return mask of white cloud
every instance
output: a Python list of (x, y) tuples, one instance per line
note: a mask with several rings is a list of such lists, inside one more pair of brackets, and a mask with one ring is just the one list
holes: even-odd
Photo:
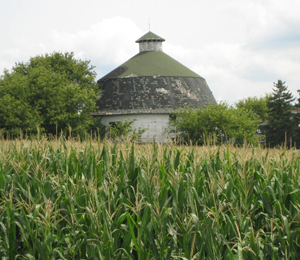
[[(91, 25), (89, 28), (72, 33), (56, 29), (47, 34), (44, 41), (40, 43), (23, 40), (22, 45), (13, 43), (14, 47), (5, 49), (4, 51), (0, 52), (0, 67), (11, 68), (15, 62), (28, 61), (30, 57), (55, 51), (68, 52), (74, 52), (76, 58), (91, 60), (91, 65), (98, 65), (103, 68), (107, 67), (110, 68), (119, 65), (128, 59), (138, 51), (138, 45), (133, 42), (141, 36), (142, 32), (130, 19), (122, 17), (113, 17)], [(98, 72), (102, 72), (101, 67)]]
[(114, 17), (109, 19), (106, 19), (99, 23), (91, 25), (91, 27), (86, 30), (77, 32), (72, 34), (64, 32), (54, 31), (50, 36), (51, 46), (55, 46), (55, 48), (64, 51), (72, 51), (82, 58), (88, 58), (109, 66), (114, 65), (119, 65), (124, 62), (134, 54), (137, 52), (138, 46), (133, 43), (142, 33), (140, 29), (129, 19), (122, 17)]
[[(294, 95), (297, 95), (297, 90), (299, 86), (297, 83), (297, 79), (299, 80), (300, 62), (299, 63), (300, 51), (300, 47), (297, 49), (285, 49), (278, 52), (278, 50), (266, 50), (256, 51), (248, 48), (244, 45), (220, 43), (202, 45), (200, 49), (187, 49), (180, 46), (173, 46), (170, 44), (166, 44), (166, 52), (173, 57), (206, 79), (217, 100), (225, 100), (231, 103), (248, 96), (261, 96), (272, 91), (273, 83), (279, 79), (286, 80), (287, 84)], [(295, 58), (294, 53), (298, 53)]]
[[(218, 0), (205, 0), (198, 2), (193, 0), (179, 1), (161, 1), (155, 0), (143, 3), (134, 0), (130, 0), (130, 4), (125, 1), (108, 1), (104, 3), (94, 0), (87, 0), (87, 2), (65, 0), (65, 1), (54, 0), (46, 3), (36, 0), (30, 0), (26, 2), (16, 0), (16, 4), (0, 5), (0, 22), (4, 23), (10, 17), (14, 18), (2, 31), (0, 46), (0, 72), (4, 67), (10, 69), (16, 62), (28, 61), (30, 57), (55, 51), (69, 52), (73, 51), (78, 58), (90, 60), (92, 65), (96, 65), (96, 69), (99, 78), (130, 58), (138, 52), (138, 45), (134, 41), (147, 32), (140, 27), (147, 28), (148, 17), (151, 16), (151, 27), (154, 32), (166, 39), (164, 46), (165, 52), (206, 79), (216, 98), (226, 100), (232, 103), (241, 98), (255, 95), (260, 96), (272, 90), (273, 82), (279, 79), (286, 81), (291, 91), (296, 95), (300, 80), (300, 35), (299, 31), (300, 23), (300, 1), (294, 0), (230, 0), (226, 1)], [(167, 20), (165, 15), (171, 3), (173, 12), (168, 12)]]

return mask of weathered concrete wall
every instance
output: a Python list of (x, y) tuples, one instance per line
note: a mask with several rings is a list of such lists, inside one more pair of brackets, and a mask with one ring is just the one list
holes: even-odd
[(141, 137), (140, 142), (152, 142), (154, 137), (156, 142), (160, 142), (165, 143), (169, 141), (171, 136), (164, 132), (168, 128), (169, 114), (138, 114), (136, 115), (110, 115), (102, 116), (101, 123), (107, 126), (111, 123), (115, 122), (119, 122), (127, 119), (131, 120), (136, 119), (133, 125), (134, 129), (143, 128), (141, 129), (147, 128), (147, 130)]
[(162, 42), (154, 41), (146, 41), (148, 42), (143, 42), (139, 43), (139, 50), (140, 52), (147, 51), (162, 51)]

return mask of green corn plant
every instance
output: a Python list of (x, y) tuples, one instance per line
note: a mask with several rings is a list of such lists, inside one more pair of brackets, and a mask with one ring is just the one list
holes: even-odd
[(61, 138), (53, 141), (41, 137), (21, 140), (0, 140), (0, 255), (7, 259), (201, 259), (299, 259), (300, 220), (299, 155), (297, 150), (268, 149), (226, 146), (217, 146), (198, 147), (151, 144), (137, 145), (128, 142), (89, 140), (87, 142), (73, 139), (67, 140)]

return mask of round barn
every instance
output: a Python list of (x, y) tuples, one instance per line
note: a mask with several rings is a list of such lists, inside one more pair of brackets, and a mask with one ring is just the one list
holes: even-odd
[(131, 120), (135, 119), (134, 128), (148, 129), (140, 138), (141, 142), (150, 142), (154, 139), (158, 142), (167, 142), (170, 137), (165, 131), (168, 127), (169, 117), (176, 109), (187, 106), (198, 107), (205, 105), (207, 103), (216, 103), (215, 99), (204, 78), (200, 76), (166, 54), (162, 50), (162, 44), (165, 40), (150, 31), (136, 41), (139, 45), (139, 53), (124, 63), (102, 78), (98, 80), (98, 84), (101, 91), (101, 95), (97, 101), (98, 110), (93, 113), (93, 116), (100, 116), (102, 124), (107, 125), (122, 121), (127, 119)]

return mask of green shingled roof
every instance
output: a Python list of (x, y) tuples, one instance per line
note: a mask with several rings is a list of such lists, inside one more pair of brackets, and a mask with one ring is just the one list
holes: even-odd
[(155, 34), (150, 31), (137, 40), (136, 41), (137, 43), (147, 41), (161, 41), (161, 42), (165, 41), (165, 39)]
[(161, 51), (151, 51), (147, 52), (141, 52), (136, 55), (124, 63), (103, 78), (121, 78), (132, 77), (155, 76), (159, 76), (182, 77), (201, 77), (197, 74), (186, 67), (168, 55)]
[(176, 108), (188, 106), (195, 107), (199, 107), (209, 103), (216, 103), (216, 102), (204, 78), (203, 78), (160, 50), (161, 42), (165, 40), (151, 32), (149, 32), (136, 41), (140, 44), (140, 52), (105, 76), (98, 81), (99, 88), (101, 91), (101, 95), (97, 101), (98, 111), (95, 115), (112, 115), (129, 114), (168, 113)]

